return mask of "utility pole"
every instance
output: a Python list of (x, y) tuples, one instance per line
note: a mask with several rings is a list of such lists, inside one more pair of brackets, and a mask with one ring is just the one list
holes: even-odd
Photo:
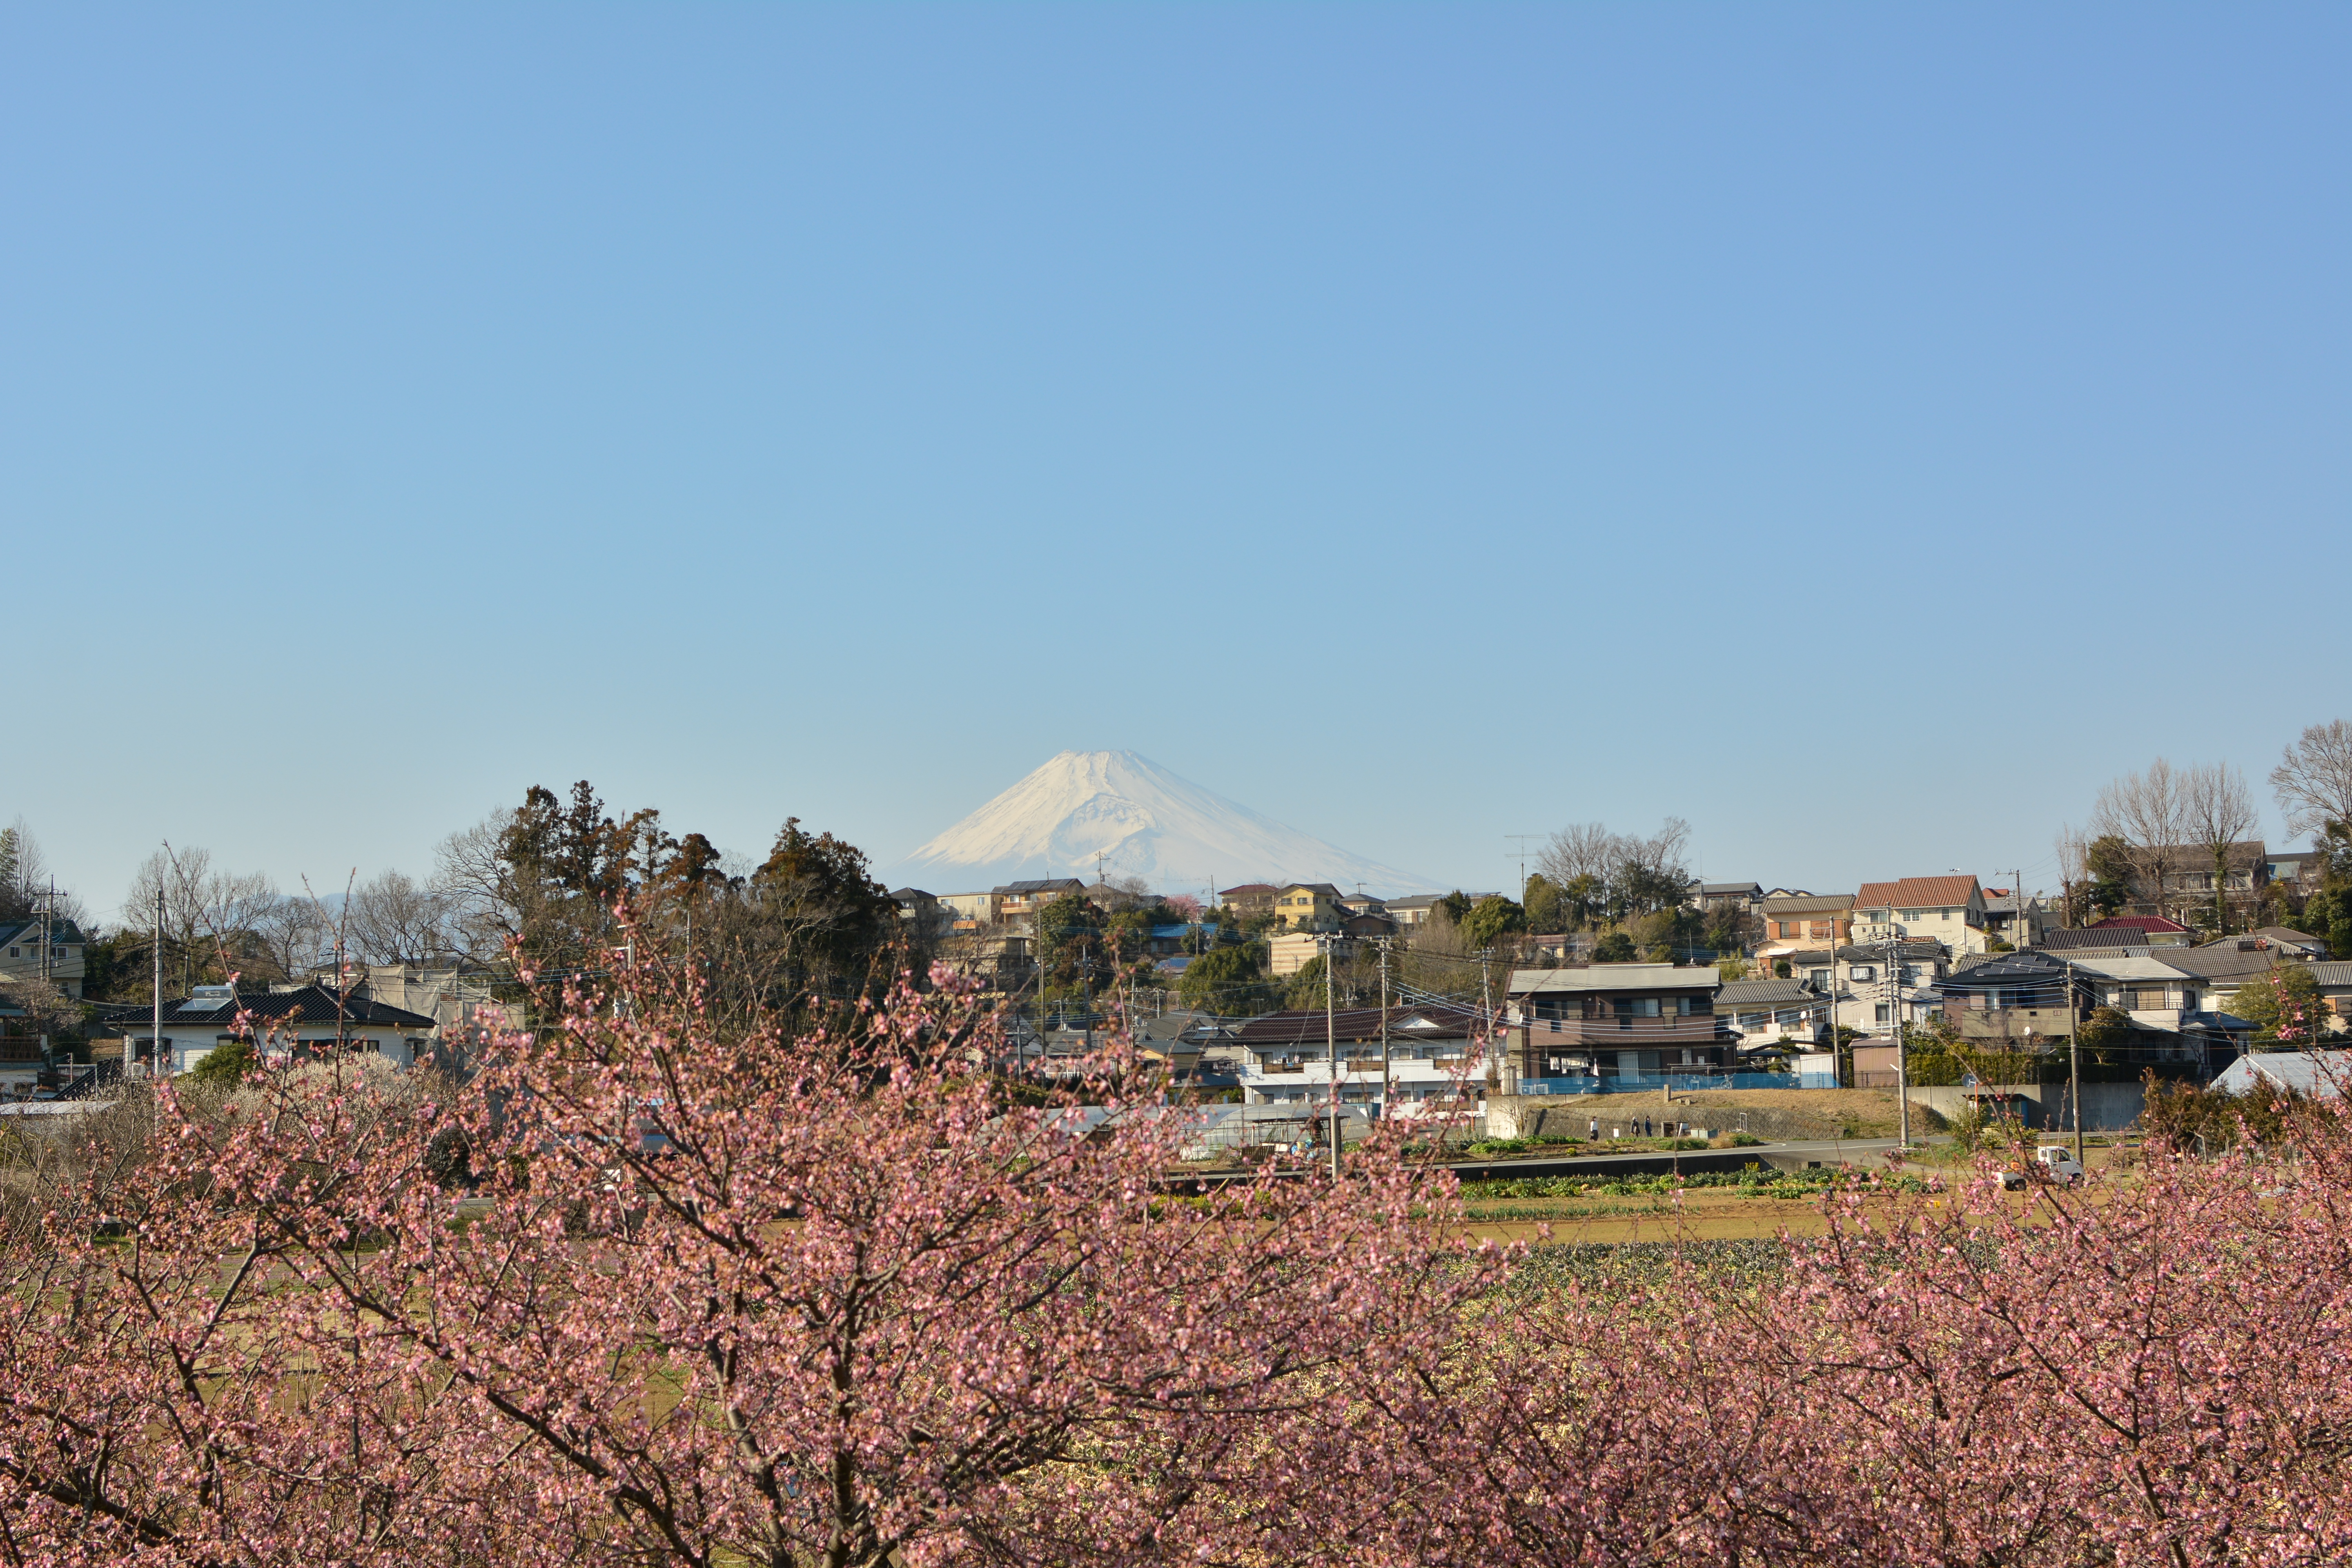
[(1502, 1089), (1502, 1050), (1496, 1040), (1492, 1000), (1489, 966), (1493, 950), (1489, 947), (1480, 949), (1479, 957), (1481, 974), (1481, 1013), (1487, 1058), (1486, 1075), (1491, 1090), (1499, 1093)]
[(2067, 1009), (2069, 1013), (2070, 1098), (2073, 1114), (2074, 1157), (2078, 1165), (2084, 1163), (2084, 1140), (2080, 1088), (2078, 1035), (2079, 1031), (2073, 963), (2064, 959)]
[(1339, 1062), (1337, 1055), (1334, 1000), (1334, 974), (1333, 941), (1327, 932), (1321, 941), (1326, 966), (1327, 1058), (1328, 1066), (1331, 1116), (1331, 1171), (1335, 1183), (1340, 1179), (1342, 1134), (1339, 1095)]
[(1887, 986), (1890, 998), (1890, 1016), (1894, 1027), (1897, 1055), (1899, 1131), (1901, 1149), (1907, 1150), (1911, 1142), (1907, 1091), (1907, 1039), (1904, 1026), (1899, 936), (1890, 934), (1887, 943)]
[(1381, 992), (1381, 1116), (1384, 1121), (1391, 1116), (1391, 1056), (1388, 975), (1389, 938), (1378, 938)]
[(163, 1012), (163, 952), (164, 912), (164, 889), (159, 884), (156, 896), (153, 952), (152, 1036), (150, 1045), (149, 1076), (153, 1076), (159, 1067), (163, 1043), (162, 1025)]
[(1527, 881), (1526, 864), (1527, 856), (1526, 844), (1530, 838), (1540, 838), (1542, 835), (1518, 834), (1506, 834), (1505, 837), (1516, 840), (1519, 846), (1517, 855), (1519, 871), (1519, 879), (1517, 888), (1517, 900), (1524, 906)]

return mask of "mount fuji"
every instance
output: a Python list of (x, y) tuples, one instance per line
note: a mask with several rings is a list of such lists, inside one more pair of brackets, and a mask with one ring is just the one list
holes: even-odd
[(1065, 751), (887, 870), (892, 885), (916, 884), (938, 892), (976, 890), (1016, 879), (1066, 875), (1094, 880), (1098, 860), (1105, 876), (1140, 878), (1154, 891), (1174, 893), (1226, 882), (1282, 879), (1328, 881), (1351, 891), (1357, 884), (1386, 897), (1438, 889), (1424, 878), (1354, 855), (1222, 797), (1129, 751), (1084, 752)]

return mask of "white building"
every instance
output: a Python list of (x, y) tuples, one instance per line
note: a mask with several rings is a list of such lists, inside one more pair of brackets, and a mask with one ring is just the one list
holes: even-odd
[(1955, 956), (1986, 952), (1990, 937), (1987, 928), (1985, 899), (1975, 876), (1951, 875), (1864, 884), (1854, 897), (1853, 941), (1863, 947), (1895, 938), (1939, 941)]

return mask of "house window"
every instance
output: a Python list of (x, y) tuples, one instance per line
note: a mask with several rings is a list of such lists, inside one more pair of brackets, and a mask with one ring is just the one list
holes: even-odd
[(1832, 978), (1832, 970), (1825, 968), (1816, 968), (1809, 971), (1809, 979), (1815, 986), (1826, 989), (1831, 985)]
[(1888, 1004), (1878, 1004), (1875, 1007), (1875, 1021), (1883, 1024), (1889, 1021), (1890, 1011)]
[(1851, 967), (1850, 977), (1856, 982), (1870, 982), (1875, 979), (1875, 965), (1857, 965)]

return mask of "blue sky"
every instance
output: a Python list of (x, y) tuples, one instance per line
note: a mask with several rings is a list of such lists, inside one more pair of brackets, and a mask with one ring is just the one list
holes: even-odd
[(163, 837), (287, 879), (426, 866), (432, 842), (537, 783), (574, 780), (750, 850), (792, 813), (893, 859), (1062, 748), (1131, 747), (1202, 784), (1362, 854), (1476, 886), (1507, 881), (1505, 834), (1688, 817), (1706, 874), (1843, 889), (1863, 878), (2048, 864), (2053, 826), (2156, 753), (2263, 771), (2301, 727), (2352, 710), (2340, 657), (2352, 384), (2347, 10), (2331, 6), (131, 7), (0, 10), (0, 512), (17, 668), (1, 803), (101, 910)]

